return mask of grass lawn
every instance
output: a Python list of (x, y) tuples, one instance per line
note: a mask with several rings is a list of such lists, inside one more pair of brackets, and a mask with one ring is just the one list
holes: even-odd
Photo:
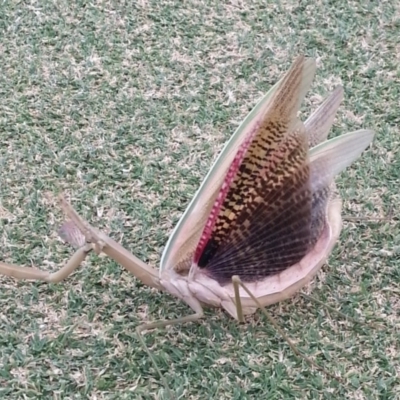
[[(302, 351), (332, 372), (344, 376), (344, 386), (301, 362), (259, 312), (241, 326), (221, 310), (207, 310), (203, 321), (146, 333), (146, 341), (173, 391), (182, 399), (385, 399), (400, 399), (400, 94), (400, 2), (388, 0), (360, 2), (356, 0), (318, 1), (154, 1), (8, 1), (0, 3), (0, 260), (54, 271), (73, 253), (56, 235), (63, 217), (55, 199), (64, 191), (82, 215), (151, 265), (157, 265), (166, 240), (222, 146), (255, 103), (277, 80), (300, 52), (318, 59), (317, 77), (303, 109), (306, 117), (339, 82), (345, 89), (345, 100), (339, 111), (333, 134), (370, 127), (378, 133), (371, 149), (336, 181), (343, 201), (344, 225), (340, 240), (327, 263), (305, 292), (350, 316), (368, 320), (380, 319), (380, 328), (354, 324), (299, 296), (268, 308)], [(140, 323), (188, 315), (192, 310), (171, 296), (145, 287), (115, 263), (103, 257), (92, 256), (71, 277), (59, 284), (31, 283), (0, 277), (0, 399), (167, 399), (166, 390), (134, 333)]]

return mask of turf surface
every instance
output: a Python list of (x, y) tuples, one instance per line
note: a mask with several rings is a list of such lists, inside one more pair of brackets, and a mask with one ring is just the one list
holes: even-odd
[[(57, 1), (5, 1), (0, 4), (0, 192), (1, 260), (54, 271), (72, 253), (55, 234), (63, 218), (56, 202), (57, 193), (66, 192), (80, 213), (151, 265), (157, 265), (165, 242), (221, 147), (254, 104), (287, 69), (297, 54), (302, 53), (317, 58), (317, 77), (303, 109), (306, 117), (339, 82), (345, 89), (345, 97), (332, 134), (369, 127), (378, 133), (372, 148), (337, 180), (344, 203), (344, 228), (337, 248), (306, 292), (352, 317), (382, 320), (379, 328), (354, 324), (301, 297), (270, 307), (270, 311), (303, 351), (333, 373), (344, 376), (344, 386), (299, 361), (259, 313), (241, 326), (220, 310), (208, 310), (204, 321), (148, 333), (145, 339), (174, 393), (181, 399), (400, 399), (400, 222), (400, 141), (399, 137), (400, 61), (400, 3), (392, 1), (226, 1)], [(187, 306), (168, 295), (145, 288), (111, 260), (94, 256), (65, 282), (47, 285), (0, 277), (0, 398), (16, 399), (167, 399), (166, 393), (153, 366), (134, 335), (135, 327), (144, 322), (174, 318), (191, 313)]]

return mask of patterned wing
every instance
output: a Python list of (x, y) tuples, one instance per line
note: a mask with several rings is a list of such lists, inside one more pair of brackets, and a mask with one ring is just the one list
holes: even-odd
[(311, 206), (312, 196), (309, 179), (310, 175), (308, 159), (308, 142), (303, 125), (297, 119), (297, 114), (303, 93), (302, 88), (304, 58), (299, 58), (295, 63), (278, 89), (270, 107), (254, 131), (246, 139), (241, 146), (229, 170), (205, 227), (194, 257), (194, 263), (205, 270), (218, 281), (223, 282), (231, 279), (232, 275), (239, 275), (243, 281), (250, 281), (276, 273), (299, 261), (307, 252), (311, 244)]
[[(282, 93), (283, 83), (288, 81), (288, 75), (275, 84), (246, 117), (226, 144), (205, 178), (171, 235), (162, 255), (160, 267), (160, 274), (169, 269), (182, 273), (189, 270), (192, 264), (193, 256), (197, 247), (203, 231), (218, 196), (226, 175), (239, 151), (244, 146), (249, 136), (253, 136), (263, 117), (269, 110), (278, 90)], [(299, 90), (298, 103), (304, 97), (312, 81), (315, 70), (315, 61), (311, 59), (304, 59), (300, 58), (298, 63), (302, 65), (302, 76), (295, 78), (301, 81)], [(298, 106), (293, 102), (291, 107), (297, 110)], [(295, 122), (294, 118), (289, 121), (289, 125)]]

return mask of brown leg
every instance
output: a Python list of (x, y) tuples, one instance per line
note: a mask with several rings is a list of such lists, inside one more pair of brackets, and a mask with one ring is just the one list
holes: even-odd
[(341, 378), (334, 375), (316, 363), (311, 359), (300, 352), (286, 334), (279, 326), (275, 320), (272, 316), (266, 309), (266, 308), (262, 306), (258, 300), (240, 279), (238, 276), (233, 276), (232, 281), (241, 286), (252, 299), (255, 303), (258, 306), (269, 321), (285, 340), (288, 344), (294, 354), (303, 359), (309, 364), (334, 379), (342, 383)]
[(66, 241), (74, 246), (79, 245), (85, 241), (90, 243), (94, 246), (94, 250), (98, 253), (102, 252), (118, 263), (146, 285), (162, 290), (163, 288), (159, 279), (159, 271), (143, 262), (127, 250), (122, 246), (100, 231), (90, 226), (90, 224), (81, 218), (69, 203), (61, 196), (60, 200), (62, 208), (69, 221), (65, 223), (60, 230), (60, 236)]
[[(232, 276), (232, 283), (234, 288), (235, 298), (235, 302), (237, 314), (237, 318), (239, 322), (240, 323), (244, 323), (244, 318), (241, 300), (239, 290), (240, 283), (235, 279), (235, 275), (233, 278)], [(236, 278), (240, 279), (241, 278), (236, 277)]]
[(175, 397), (172, 392), (165, 378), (159, 368), (153, 356), (147, 346), (145, 342), (144, 337), (142, 334), (143, 331), (174, 325), (181, 324), (189, 322), (194, 322), (202, 318), (203, 314), (202, 310), (198, 310), (195, 314), (167, 321), (158, 321), (141, 325), (136, 328), (136, 332), (143, 349), (145, 350), (149, 357), (152, 362), (155, 369), (159, 375), (167, 391), (170, 398), (175, 400)]
[(59, 271), (52, 273), (34, 268), (30, 267), (23, 267), (0, 262), (0, 274), (12, 277), (21, 280), (33, 280), (56, 283), (66, 278), (75, 270), (76, 270), (85, 259), (89, 252), (93, 250), (93, 246), (90, 244), (86, 244), (78, 249), (64, 266)]
[[(355, 324), (366, 325), (371, 327), (375, 329), (381, 327), (373, 322), (368, 322), (359, 320), (355, 318), (349, 316), (341, 312), (321, 301), (312, 296), (306, 294), (300, 291), (300, 295), (307, 299), (315, 302), (325, 308), (329, 311), (335, 313), (343, 318), (348, 320), (354, 323)], [(376, 323), (381, 322), (383, 321), (375, 320)]]

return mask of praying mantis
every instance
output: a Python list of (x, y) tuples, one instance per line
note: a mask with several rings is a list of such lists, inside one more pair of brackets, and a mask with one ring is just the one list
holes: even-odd
[[(327, 259), (341, 232), (341, 201), (335, 189), (334, 177), (360, 156), (373, 140), (374, 134), (371, 130), (360, 130), (326, 140), (343, 95), (343, 89), (339, 86), (303, 124), (297, 116), (302, 101), (311, 84), (315, 71), (315, 60), (299, 56), (287, 73), (259, 102), (244, 120), (223, 149), (172, 233), (163, 253), (159, 270), (146, 264), (115, 241), (83, 220), (62, 195), (59, 202), (67, 218), (59, 231), (60, 238), (78, 249), (59, 271), (52, 273), (29, 267), (24, 267), (0, 262), (0, 274), (16, 278), (49, 282), (60, 282), (76, 270), (91, 252), (102, 253), (114, 260), (131, 273), (145, 285), (170, 293), (190, 306), (193, 314), (169, 321), (159, 321), (137, 327), (138, 337), (162, 377), (150, 351), (146, 348), (141, 331), (195, 321), (203, 317), (203, 308), (207, 306), (223, 308), (230, 316), (239, 321), (261, 309), (270, 321), (287, 340), (294, 352), (298, 351), (266, 311), (264, 307), (291, 297), (312, 279)], [(302, 355), (309, 363), (323, 370), (310, 359)]]

